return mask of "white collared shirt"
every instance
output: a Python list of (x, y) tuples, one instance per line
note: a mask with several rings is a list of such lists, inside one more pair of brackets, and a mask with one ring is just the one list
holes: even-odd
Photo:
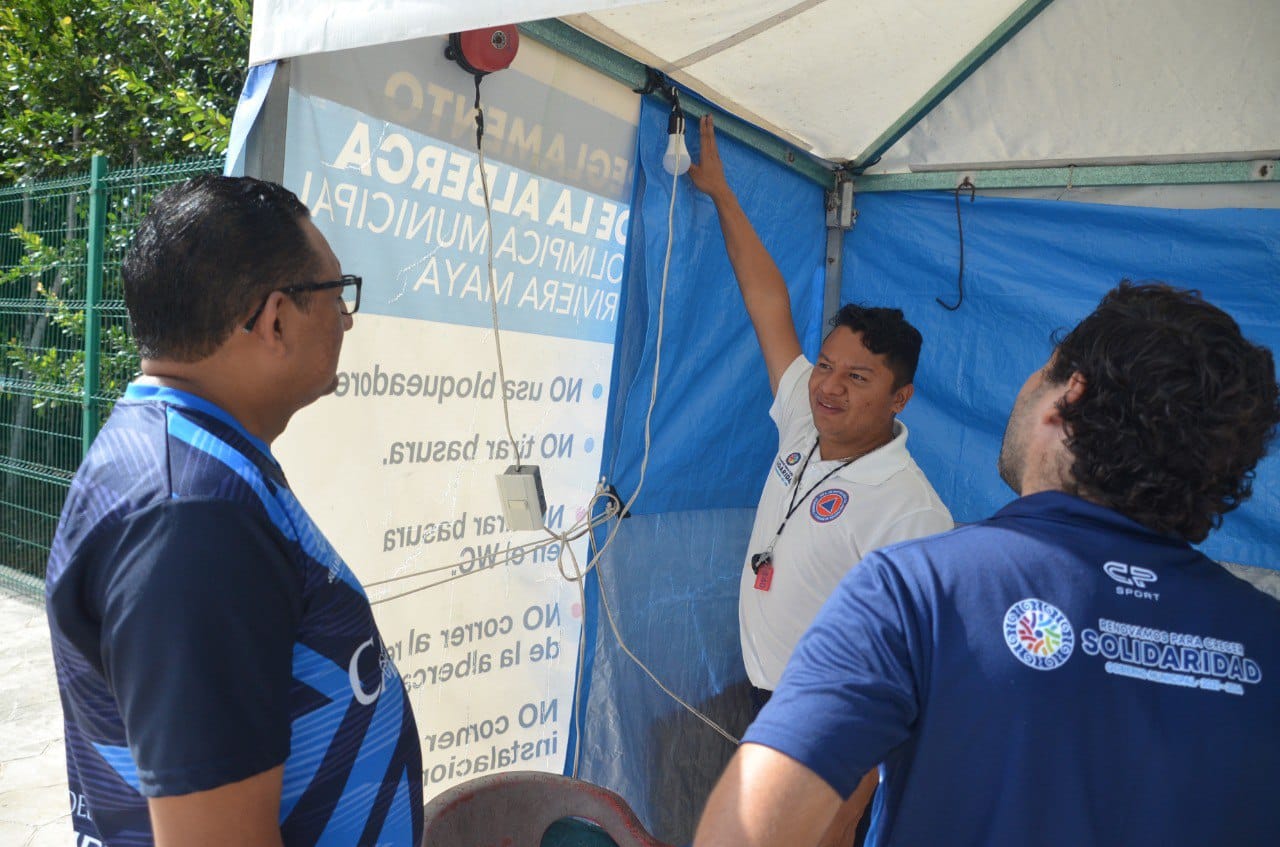
[(773, 576), (769, 591), (756, 590), (750, 557), (767, 549), (797, 492), (802, 495), (844, 460), (821, 461), (816, 451), (800, 479), (795, 480), (817, 439), (806, 386), (813, 365), (801, 355), (783, 373), (770, 414), (779, 428), (779, 449), (762, 490), (741, 579), (739, 613), (742, 653), (749, 678), (754, 686), (773, 691), (797, 642), (842, 577), (870, 551), (892, 543), (952, 529), (951, 515), (907, 450), (908, 428), (895, 419), (893, 440), (836, 471), (798, 504), (773, 548)]

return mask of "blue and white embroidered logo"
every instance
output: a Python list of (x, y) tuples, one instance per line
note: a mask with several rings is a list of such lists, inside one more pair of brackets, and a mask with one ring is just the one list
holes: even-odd
[(778, 454), (774, 464), (774, 472), (783, 485), (789, 487), (792, 483), (794, 479), (794, 473), (784, 458)]
[(1070, 658), (1075, 644), (1075, 633), (1066, 615), (1053, 605), (1036, 598), (1027, 598), (1012, 605), (1004, 616), (1003, 630), (1006, 643), (1013, 655), (1028, 666), (1038, 670), (1052, 670), (1058, 668)]

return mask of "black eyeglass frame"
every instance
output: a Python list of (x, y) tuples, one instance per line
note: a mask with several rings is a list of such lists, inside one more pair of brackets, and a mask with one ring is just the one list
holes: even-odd
[(362, 285), (362, 277), (354, 274), (344, 274), (339, 280), (297, 284), (273, 289), (267, 293), (259, 307), (243, 326), (245, 331), (251, 332), (257, 320), (264, 310), (272, 293), (292, 294), (341, 288), (351, 285), (355, 286), (356, 293), (354, 305), (348, 310), (344, 311), (344, 315), (353, 315), (358, 311), (360, 302)]

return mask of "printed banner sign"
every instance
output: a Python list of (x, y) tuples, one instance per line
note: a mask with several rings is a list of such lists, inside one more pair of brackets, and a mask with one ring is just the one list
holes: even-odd
[[(488, 217), (475, 138), (474, 79), (443, 58), (442, 39), (297, 59), (291, 66), (285, 181), (307, 205), (347, 271), (365, 278), (360, 310), (346, 338), (335, 392), (297, 415), (276, 450), (302, 502), (368, 590), (390, 658), (409, 691), (422, 738), (426, 797), (485, 772), (517, 768), (560, 772), (566, 763), (582, 612), (574, 561), (586, 565), (586, 539), (568, 548), (545, 532), (512, 532), (504, 522), (495, 476), (513, 464), (538, 464), (545, 484), (548, 528), (560, 534), (583, 519), (597, 479), (625, 249), (638, 97), (535, 43), (525, 42), (513, 68), (485, 78), (481, 90), (486, 113), (483, 176), (491, 193)], [(499, 339), (492, 330), (488, 219), (491, 223)], [(500, 375), (495, 340), (500, 341), (506, 379)], [(503, 395), (510, 407), (510, 434), (503, 415)]]

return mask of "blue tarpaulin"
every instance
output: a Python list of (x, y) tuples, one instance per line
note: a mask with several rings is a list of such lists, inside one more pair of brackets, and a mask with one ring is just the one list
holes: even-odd
[[(1051, 352), (1051, 332), (1075, 325), (1120, 278), (1157, 279), (1197, 289), (1236, 317), (1250, 338), (1280, 350), (1280, 212), (1272, 210), (1171, 210), (962, 196), (965, 296), (959, 310), (947, 311), (934, 298), (956, 303), (960, 241), (952, 193), (860, 195), (857, 224), (845, 239), (842, 300), (900, 307), (926, 338), (914, 397), (903, 416), (911, 431), (910, 449), (958, 520), (980, 520), (1013, 497), (995, 472), (1000, 439), (1017, 389)], [(676, 186), (675, 234), (666, 299), (659, 385), (642, 493), (601, 561), (600, 579), (627, 646), (674, 692), (739, 734), (746, 719), (746, 686), (738, 645), (736, 590), (754, 506), (776, 445), (765, 367), (727, 260), (713, 206), (682, 177)], [(660, 838), (679, 843), (689, 840), (702, 802), (734, 747), (689, 715), (621, 653), (598, 601), (589, 606), (587, 637), (594, 645), (583, 731), (582, 776), (623, 793)], [(637, 179), (602, 470), (626, 500), (636, 490), (645, 454), (644, 427), (658, 342), (658, 309), (672, 180), (660, 167), (666, 129), (666, 108), (646, 101), (640, 120)], [(729, 179), (788, 282), (804, 351), (812, 356), (820, 343), (826, 233), (823, 194), (818, 187), (733, 142), (720, 139)], [(1280, 565), (1280, 538), (1273, 532), (1280, 509), (1280, 459), (1272, 456), (1259, 469), (1253, 501), (1231, 515), (1203, 548), (1217, 559), (1275, 568)]]
[[(911, 431), (911, 451), (959, 522), (988, 516), (1013, 497), (995, 471), (1005, 421), (1020, 384), (1051, 354), (1053, 330), (1074, 327), (1120, 279), (1159, 280), (1196, 290), (1235, 318), (1248, 338), (1280, 351), (1280, 210), (1172, 210), (1045, 201), (960, 196), (965, 260), (964, 303), (953, 313), (939, 306), (934, 298), (956, 303), (959, 250), (955, 203), (951, 193), (870, 194), (858, 198), (859, 220), (845, 241), (842, 299), (898, 306), (925, 337), (915, 396), (903, 416)], [(1218, 560), (1272, 568), (1280, 567), (1280, 456), (1272, 455), (1259, 466), (1253, 498), (1226, 519), (1201, 547)]]
[[(682, 176), (676, 186), (675, 233), (667, 285), (658, 395), (650, 423), (651, 441), (641, 494), (601, 561), (599, 573), (624, 640), (666, 686), (738, 735), (746, 728), (747, 689), (738, 646), (737, 611), (738, 579), (756, 501), (778, 436), (767, 414), (770, 394), (764, 362), (730, 267), (712, 204)], [(589, 606), (587, 630), (590, 669), (581, 776), (621, 792), (660, 838), (677, 843), (688, 841), (707, 791), (735, 748), (680, 707), (620, 652), (599, 602)], [(646, 101), (640, 118), (637, 177), (602, 468), (625, 501), (636, 491), (645, 454), (644, 429), (651, 393), (672, 181), (661, 165), (667, 122), (666, 109)], [(726, 139), (720, 149), (746, 212), (769, 237), (769, 246), (790, 287), (794, 312), (806, 349), (812, 353), (820, 343), (825, 243), (823, 192), (818, 186)]]

